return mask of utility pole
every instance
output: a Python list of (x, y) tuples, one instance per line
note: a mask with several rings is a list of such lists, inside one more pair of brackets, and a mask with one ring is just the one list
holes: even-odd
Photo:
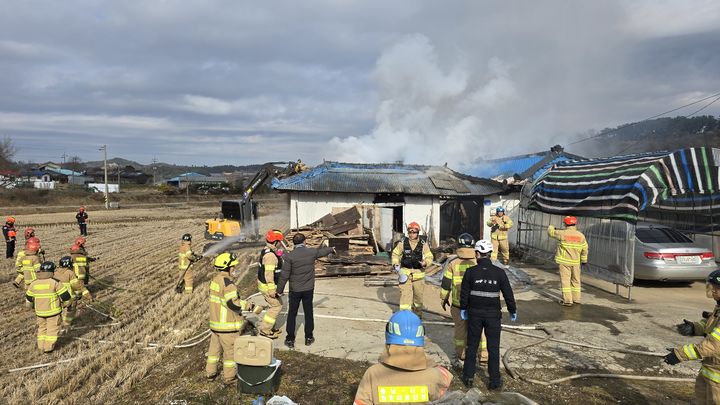
[(153, 159), (152, 164), (153, 162), (153, 185), (156, 185), (156, 177), (157, 163), (157, 159), (154, 155)]
[(104, 152), (104, 180), (105, 188), (104, 192), (105, 202), (105, 210), (109, 209), (108, 190), (108, 182), (107, 161), (107, 147), (108, 146), (104, 145), (98, 150), (100, 150)]
[(119, 164), (117, 165), (118, 173), (117, 171), (118, 179), (118, 194), (120, 190), (121, 169)]

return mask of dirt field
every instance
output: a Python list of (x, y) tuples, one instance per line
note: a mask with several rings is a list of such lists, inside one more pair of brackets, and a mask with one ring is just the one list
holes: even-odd
[[(217, 211), (216, 206), (198, 207), (92, 211), (88, 251), (102, 258), (93, 264), (91, 290), (97, 299), (96, 306), (119, 319), (119, 324), (90, 311), (83, 312), (69, 336), (61, 339), (53, 355), (40, 355), (35, 346), (35, 317), (22, 305), (23, 295), (8, 282), (14, 274), (10, 261), (0, 261), (3, 277), (0, 287), (0, 339), (4, 361), (0, 377), (0, 395), (10, 403), (169, 403), (174, 400), (200, 403), (248, 403), (254, 396), (237, 394), (236, 389), (223, 387), (219, 382), (207, 383), (203, 374), (207, 341), (183, 350), (170, 347), (202, 332), (207, 328), (207, 286), (212, 269), (206, 264), (195, 267), (197, 292), (191, 296), (174, 294), (171, 287), (176, 273), (176, 251), (181, 234), (191, 231), (197, 246), (202, 244), (203, 221)], [(556, 275), (548, 270), (526, 267), (537, 283), (535, 289), (518, 294), (521, 325), (545, 324), (560, 338), (607, 346), (656, 351), (688, 340), (672, 331), (672, 324), (684, 317), (693, 318), (708, 305), (700, 285), (643, 286), (634, 291), (636, 299), (632, 304), (587, 284), (584, 306), (565, 310), (539, 292), (556, 290)], [(315, 320), (319, 340), (309, 348), (299, 345), (296, 351), (286, 351), (279, 340), (277, 356), (284, 362), (280, 393), (302, 404), (350, 404), (361, 376), (382, 345), (382, 324), (320, 318)], [(513, 353), (512, 363), (523, 375), (547, 380), (584, 372), (604, 372), (693, 378), (698, 363), (687, 363), (673, 369), (661, 364), (661, 358), (588, 350), (552, 343)], [(505, 390), (521, 392), (539, 403), (591, 404), (614, 403), (639, 404), (684, 404), (692, 399), (692, 384), (586, 379), (545, 387), (515, 380), (505, 374)], [(396, 309), (397, 291), (393, 288), (362, 288), (362, 279), (319, 280), (317, 290), (336, 294), (316, 297), (316, 313), (384, 319)], [(18, 215), (18, 226), (35, 225), (49, 258), (56, 260), (66, 253), (78, 231), (71, 211), (61, 213)], [(451, 329), (446, 326), (428, 326), (432, 355), (444, 363), (451, 352)], [(288, 216), (284, 198), (264, 203), (262, 226), (286, 229)], [(428, 320), (447, 321), (440, 308), (435, 287), (427, 286)], [(530, 338), (504, 333), (502, 350), (538, 341)], [(67, 359), (73, 360), (48, 368), (7, 374), (8, 369)], [(250, 273), (239, 283), (243, 297), (255, 292), (254, 274)], [(257, 248), (242, 250), (241, 263), (246, 265), (257, 260)], [(452, 389), (462, 389), (457, 373)], [(147, 342), (157, 343), (161, 347), (144, 347)], [(487, 380), (482, 374), (477, 382)]]

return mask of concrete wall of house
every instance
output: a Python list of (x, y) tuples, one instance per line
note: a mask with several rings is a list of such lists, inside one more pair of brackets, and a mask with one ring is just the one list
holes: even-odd
[(349, 208), (355, 205), (362, 204), (373, 205), (374, 194), (348, 193), (291, 192), (290, 199), (290, 223), (292, 228), (302, 227), (318, 220), (324, 216), (331, 213), (334, 208)]
[[(508, 237), (510, 245), (515, 245), (517, 241), (517, 234), (519, 215), (520, 192), (518, 192), (505, 195), (496, 195), (488, 196), (484, 199), (491, 202), (485, 205), (484, 217), (486, 222), (495, 213), (497, 208), (501, 207), (505, 208), (506, 213), (513, 222), (513, 227), (508, 234)], [(483, 230), (483, 237), (487, 239), (490, 237), (490, 227), (485, 226)]]

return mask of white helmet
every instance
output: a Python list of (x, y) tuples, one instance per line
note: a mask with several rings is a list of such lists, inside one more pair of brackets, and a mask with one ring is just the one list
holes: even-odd
[(487, 240), (480, 240), (476, 242), (474, 246), (474, 250), (482, 254), (487, 254), (493, 251), (493, 247), (491, 242)]

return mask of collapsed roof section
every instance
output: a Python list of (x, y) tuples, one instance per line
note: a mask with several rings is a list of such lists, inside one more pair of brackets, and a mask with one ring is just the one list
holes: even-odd
[(360, 193), (378, 193), (441, 196), (449, 197), (482, 196), (503, 193), (503, 185), (495, 181), (461, 174), (443, 166), (406, 165), (402, 164), (365, 164), (355, 163), (325, 162), (307, 172), (281, 180), (273, 179), (272, 187), (280, 191)]

